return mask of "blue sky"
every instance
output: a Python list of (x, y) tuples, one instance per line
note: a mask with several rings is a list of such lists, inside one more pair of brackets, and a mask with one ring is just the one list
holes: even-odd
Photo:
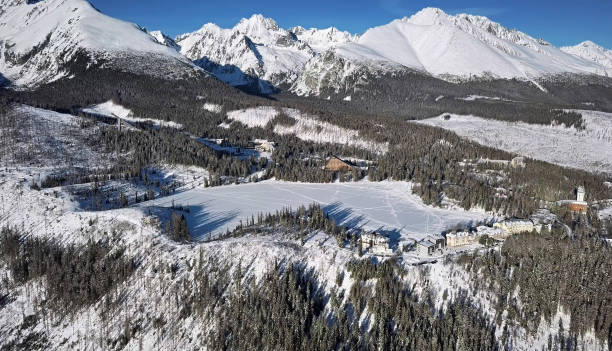
[(231, 27), (242, 18), (257, 13), (274, 18), (281, 27), (288, 28), (297, 25), (322, 28), (332, 26), (355, 33), (361, 33), (370, 27), (385, 24), (396, 18), (410, 15), (424, 7), (438, 7), (449, 13), (467, 13), (486, 16), (508, 27), (523, 31), (533, 36), (542, 38), (557, 46), (572, 45), (588, 39), (608, 48), (612, 49), (612, 0), (555, 1), (545, 0), (516, 0), (511, 2), (495, 0), (481, 1), (453, 1), (447, 0), (429, 1), (403, 0), (313, 0), (299, 1), (227, 0), (223, 1), (165, 0), (132, 1), (128, 0), (90, 0), (96, 7), (108, 15), (137, 23), (151, 30), (160, 29), (171, 36), (196, 30), (209, 21), (224, 27)]

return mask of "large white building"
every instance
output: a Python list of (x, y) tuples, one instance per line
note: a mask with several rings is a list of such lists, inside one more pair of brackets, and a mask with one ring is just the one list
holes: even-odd
[(495, 228), (499, 228), (505, 231), (508, 235), (517, 234), (523, 232), (530, 232), (534, 230), (535, 226), (531, 220), (514, 219), (508, 220), (496, 223), (492, 226)]
[(361, 244), (363, 250), (368, 250), (372, 253), (378, 255), (392, 255), (393, 253), (390, 247), (390, 243), (389, 238), (383, 235), (374, 232), (368, 233), (363, 233), (360, 238)]
[(416, 251), (421, 255), (429, 255), (433, 254), (437, 250), (442, 250), (446, 245), (446, 239), (441, 235), (429, 235), (422, 240), (416, 243)]
[(450, 233), (446, 234), (446, 243), (448, 247), (455, 247), (467, 245), (477, 244), (480, 238), (486, 235), (490, 237), (498, 240), (502, 240), (508, 237), (510, 234), (502, 228), (496, 227), (493, 228), (485, 226), (478, 226), (474, 232), (464, 232)]
[(253, 141), (255, 150), (261, 152), (266, 152), (271, 153), (275, 150), (276, 144), (275, 142), (264, 139), (256, 139)]

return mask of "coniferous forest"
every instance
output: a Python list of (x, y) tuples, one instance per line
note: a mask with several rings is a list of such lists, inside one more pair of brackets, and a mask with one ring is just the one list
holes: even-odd
[[(280, 93), (268, 96), (248, 94), (205, 74), (169, 79), (123, 72), (106, 65), (85, 69), (85, 58), (70, 68), (79, 79), (60, 79), (32, 90), (0, 90), (0, 154), (6, 162), (2, 168), (20, 175), (7, 191), (17, 194), (10, 201), (39, 209), (58, 223), (72, 205), (71, 224), (49, 236), (46, 225), (3, 224), (0, 234), (0, 315), (15, 327), (0, 325), (0, 350), (92, 348), (117, 350), (154, 348), (232, 350), (502, 350), (524, 349), (530, 340), (538, 340), (537, 349), (550, 350), (612, 349), (612, 221), (599, 216), (598, 209), (612, 198), (611, 175), (594, 173), (527, 158), (524, 167), (513, 167), (510, 161), (518, 155), (469, 141), (452, 132), (412, 122), (443, 113), (475, 114), (502, 121), (585, 128), (580, 113), (562, 110), (579, 107), (580, 96), (567, 96), (564, 80), (546, 82), (550, 95), (516, 80), (452, 83), (410, 72), (386, 78), (353, 96), (353, 103)], [(167, 198), (182, 185), (172, 180), (150, 180), (152, 166), (195, 166), (208, 172), (205, 187), (235, 186), (269, 180), (310, 183), (406, 181), (425, 207), (480, 211), (497, 218), (527, 219), (543, 208), (553, 217), (550, 229), (513, 235), (503, 242), (484, 237), (483, 245), (417, 261), (410, 245), (399, 247), (391, 257), (371, 254), (359, 240), (368, 230), (338, 223), (320, 203), (253, 216), (231, 230), (197, 241), (191, 236), (195, 227), (189, 207), (157, 203), (145, 212), (142, 202)], [(45, 170), (46, 177), (37, 183), (27, 181), (31, 155), (14, 153), (12, 147), (28, 136), (23, 130), (28, 115), (17, 107), (24, 105), (75, 115), (84, 134), (72, 141), (108, 157), (107, 162), (87, 168)], [(318, 143), (275, 131), (274, 125), (291, 126), (297, 122), (281, 109), (292, 108), (336, 126), (357, 132), (363, 139), (389, 146), (385, 153), (335, 142)], [(132, 111), (135, 116), (180, 124), (180, 129), (141, 121), (122, 129), (113, 116), (97, 116), (82, 109), (109, 100)], [(227, 119), (228, 111), (268, 105), (280, 113), (264, 127), (250, 127)], [(247, 157), (200, 142), (205, 139), (219, 139), (236, 148), (249, 148), (255, 138), (273, 141), (276, 147), (264, 158)], [(600, 110), (612, 110), (606, 80), (584, 85)], [(327, 158), (338, 155), (366, 163), (345, 173), (325, 170)], [(79, 209), (72, 194), (59, 195), (66, 187), (82, 185), (98, 205)], [(146, 191), (130, 198), (121, 189), (110, 195), (99, 189), (107, 183), (146, 184)], [(590, 205), (583, 213), (572, 212), (558, 201), (575, 199), (577, 187), (584, 187)], [(506, 97), (502, 102), (460, 100), (469, 92)], [(472, 231), (475, 224), (458, 224), (454, 230)], [(204, 102), (221, 106), (220, 112), (202, 108)], [(57, 331), (69, 326), (78, 330), (59, 336)], [(49, 206), (44, 198), (52, 198), (63, 206)], [(219, 220), (206, 211), (200, 220)], [(329, 91), (324, 93), (341, 96), (349, 91)], [(3, 173), (0, 186), (10, 183)], [(447, 98), (434, 101), (441, 91)]]

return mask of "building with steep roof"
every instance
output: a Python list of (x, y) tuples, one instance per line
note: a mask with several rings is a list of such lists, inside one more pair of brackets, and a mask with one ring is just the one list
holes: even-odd
[(428, 240), (422, 240), (416, 243), (416, 250), (419, 255), (424, 256), (429, 256), (433, 254), (435, 252), (436, 248), (436, 244)]
[(337, 172), (347, 172), (352, 170), (353, 166), (347, 162), (335, 156), (331, 156), (333, 157), (330, 157), (325, 166), (325, 170)]

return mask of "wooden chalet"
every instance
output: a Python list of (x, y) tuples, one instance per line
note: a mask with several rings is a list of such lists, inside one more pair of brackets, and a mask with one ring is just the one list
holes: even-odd
[(327, 163), (325, 166), (325, 170), (337, 172), (347, 172), (352, 170), (353, 166), (347, 162), (335, 156), (331, 156)]

